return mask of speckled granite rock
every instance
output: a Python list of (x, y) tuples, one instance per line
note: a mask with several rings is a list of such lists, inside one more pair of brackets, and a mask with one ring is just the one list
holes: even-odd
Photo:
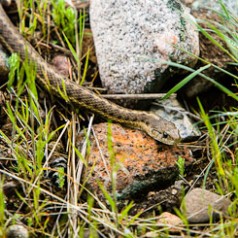
[(198, 36), (194, 23), (187, 9), (179, 1), (173, 0), (149, 0), (145, 1), (135, 0), (117, 0), (119, 1), (110, 0), (106, 1), (98, 0), (91, 1), (90, 11), (91, 27), (93, 34), (100, 74), (103, 85), (107, 88), (109, 93), (130, 93), (155, 92), (159, 90), (166, 79), (171, 76), (172, 68), (163, 62), (170, 60), (189, 65), (193, 65), (196, 61), (195, 57), (187, 54), (182, 50), (190, 52), (198, 56), (199, 51)]

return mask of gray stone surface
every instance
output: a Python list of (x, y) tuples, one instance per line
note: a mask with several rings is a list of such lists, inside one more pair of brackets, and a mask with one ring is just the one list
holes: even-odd
[(185, 110), (176, 98), (176, 95), (174, 95), (169, 98), (164, 100), (155, 100), (151, 108), (151, 112), (152, 111), (157, 115), (169, 121), (172, 121), (176, 126), (179, 130), (180, 136), (182, 140), (192, 141), (197, 139), (201, 134), (201, 133), (198, 128), (194, 123), (192, 119), (192, 114)]
[(171, 77), (172, 71), (164, 61), (170, 60), (184, 64), (193, 65), (196, 61), (195, 57), (187, 54), (183, 50), (190, 52), (195, 55), (199, 55), (199, 44), (198, 35), (193, 20), (188, 11), (179, 1), (171, 0), (128, 0), (106, 0), (95, 0), (91, 1), (90, 12), (91, 26), (93, 34), (100, 74), (103, 85), (106, 87), (109, 93), (127, 93), (158, 92), (165, 80)]
[(200, 188), (196, 188), (187, 193), (182, 202), (181, 210), (187, 218), (190, 223), (204, 223), (209, 222), (211, 216), (215, 219), (219, 218), (220, 215), (222, 215), (226, 214), (228, 207), (231, 203), (231, 201), (227, 198), (225, 196), (221, 196), (215, 193)]
[[(222, 9), (220, 2), (220, 1), (216, 0), (211, 1), (203, 0), (194, 0), (192, 6), (191, 6), (193, 10), (197, 10), (203, 8), (215, 10), (220, 12)], [(227, 10), (228, 10), (236, 16), (238, 15), (238, 4), (237, 0), (224, 0), (222, 1), (221, 2), (226, 6)]]

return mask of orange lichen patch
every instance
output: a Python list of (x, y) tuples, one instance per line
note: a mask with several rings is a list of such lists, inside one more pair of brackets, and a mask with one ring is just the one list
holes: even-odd
[(101, 123), (93, 127), (95, 133), (95, 137), (91, 136), (90, 139), (91, 144), (90, 148), (90, 152), (87, 156), (88, 165), (85, 170), (84, 175), (88, 182), (89, 188), (94, 191), (99, 191), (98, 182), (104, 185), (108, 191), (110, 190), (111, 184), (111, 172), (114, 171), (116, 178), (117, 190), (119, 193), (126, 189), (132, 189), (136, 193), (138, 189), (132, 186), (140, 187), (143, 191), (160, 184), (161, 183), (169, 183), (171, 179), (175, 178), (177, 174), (177, 169), (176, 162), (179, 156), (181, 156), (189, 161), (191, 161), (189, 149), (184, 148), (180, 148), (173, 146), (169, 146), (159, 143), (141, 131), (125, 128), (117, 124), (113, 124)]

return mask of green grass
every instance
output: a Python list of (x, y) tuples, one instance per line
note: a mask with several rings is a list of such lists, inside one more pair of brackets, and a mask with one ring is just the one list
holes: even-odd
[[(76, 112), (62, 103), (54, 100), (51, 96), (46, 94), (42, 98), (42, 90), (36, 84), (36, 71), (33, 64), (26, 61), (21, 64), (17, 55), (13, 54), (9, 59), (10, 69), (9, 78), (6, 89), (7, 95), (6, 101), (2, 108), (2, 113), (6, 116), (5, 123), (10, 125), (10, 132), (1, 125), (0, 132), (0, 145), (7, 150), (6, 156), (11, 157), (9, 161), (0, 159), (2, 165), (0, 169), (0, 236), (4, 235), (8, 225), (17, 223), (24, 224), (31, 233), (32, 237), (63, 237), (67, 234), (71, 237), (82, 237), (86, 234), (90, 237), (169, 237), (168, 229), (157, 222), (158, 214), (141, 210), (132, 216), (131, 212), (135, 205), (133, 201), (128, 201), (120, 211), (118, 206), (115, 175), (118, 169), (113, 148), (111, 126), (108, 131), (108, 147), (112, 171), (112, 195), (101, 186), (107, 205), (85, 187), (85, 181), (81, 181), (83, 166), (87, 166), (86, 156), (90, 151), (91, 147), (89, 139), (93, 118), (89, 119), (89, 125), (85, 132), (85, 139), (83, 149), (79, 151), (77, 145), (76, 137), (81, 128), (82, 120), (80, 109)], [(211, 237), (233, 237), (236, 230), (238, 205), (238, 170), (237, 166), (238, 158), (238, 107), (231, 107), (210, 113), (206, 112), (202, 103), (202, 99), (198, 99), (197, 103), (204, 131), (207, 135), (207, 146), (205, 155), (207, 159), (207, 165), (203, 178), (203, 186), (206, 187), (207, 181), (211, 173), (217, 172), (217, 179), (214, 184), (215, 191), (220, 194), (232, 194), (232, 204), (229, 210), (229, 215), (215, 224), (211, 222), (206, 228), (199, 231), (189, 226), (182, 213), (184, 224), (181, 236), (189, 235), (191, 231), (197, 237), (202, 232)], [(73, 79), (78, 83), (84, 84), (89, 64), (89, 52), (82, 56), (85, 15), (85, 11), (81, 10), (78, 15), (74, 10), (65, 7), (64, 1), (52, 1), (52, 6), (48, 5), (46, 0), (42, 1), (24, 0), (19, 10), (20, 22), (19, 29), (26, 38), (31, 39), (36, 33), (40, 32), (40, 40), (46, 44), (62, 47), (71, 53), (71, 61), (77, 74)], [(198, 26), (201, 33), (231, 59), (230, 65), (238, 67), (238, 37), (236, 31), (238, 24), (237, 19), (222, 5), (223, 11), (219, 13), (226, 24), (211, 22), (207, 23), (213, 33), (226, 43), (227, 47), (222, 46), (205, 28)], [(171, 62), (170, 66), (179, 67), (190, 72), (181, 82), (169, 91), (166, 97), (182, 88), (189, 82), (198, 75), (213, 83), (222, 92), (238, 103), (238, 94), (202, 72), (211, 67), (234, 79), (234, 86), (238, 88), (238, 78), (236, 73), (220, 68), (204, 59), (200, 59), (205, 65), (197, 70)], [(54, 170), (48, 166), (52, 159), (60, 152), (65, 156), (68, 162), (67, 173), (59, 168), (62, 189), (54, 188), (50, 182), (45, 177), (45, 173)], [(12, 198), (13, 202), (10, 207), (10, 199), (3, 196), (4, 185), (12, 179), (19, 182), (20, 186)], [(181, 157), (178, 163), (181, 177), (186, 176), (184, 161)], [(63, 140), (65, 145), (63, 152), (59, 149)], [(50, 58), (50, 52), (43, 53), (46, 58)], [(39, 45), (38, 50), (44, 52)], [(62, 97), (67, 96), (62, 91)], [(82, 196), (86, 190), (87, 196)]]

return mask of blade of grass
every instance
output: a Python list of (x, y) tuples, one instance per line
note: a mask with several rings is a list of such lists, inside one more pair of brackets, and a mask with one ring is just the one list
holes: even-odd
[[(225, 87), (221, 84), (219, 83), (215, 80), (206, 75), (201, 73), (202, 72), (199, 72), (196, 74), (204, 78), (214, 84), (214, 86), (215, 86), (226, 94), (231, 97), (237, 101), (238, 101), (238, 95), (237, 95)], [(168, 62), (166, 63), (172, 66), (177, 67), (178, 67), (182, 69), (186, 70), (190, 72), (194, 72), (197, 71), (187, 66), (182, 65), (177, 63), (172, 62)], [(238, 76), (233, 75), (237, 78), (238, 80)]]
[(208, 130), (208, 132), (210, 139), (210, 145), (212, 154), (212, 158), (214, 161), (218, 171), (219, 175), (224, 176), (225, 174), (225, 173), (222, 166), (222, 159), (221, 152), (219, 146), (218, 140), (218, 136), (215, 131), (210, 121), (209, 117), (205, 111), (199, 99), (197, 99), (199, 107), (201, 112), (201, 116)]
[[(203, 71), (209, 68), (210, 66), (211, 65), (206, 65), (195, 71), (189, 75), (184, 79), (180, 82), (167, 92), (165, 96), (161, 100), (169, 98), (171, 94), (175, 93), (176, 92), (183, 87), (190, 81), (195, 77), (201, 73)], [(179, 65), (177, 64), (173, 63), (175, 64), (173, 65)], [(170, 62), (169, 64), (171, 65)]]

